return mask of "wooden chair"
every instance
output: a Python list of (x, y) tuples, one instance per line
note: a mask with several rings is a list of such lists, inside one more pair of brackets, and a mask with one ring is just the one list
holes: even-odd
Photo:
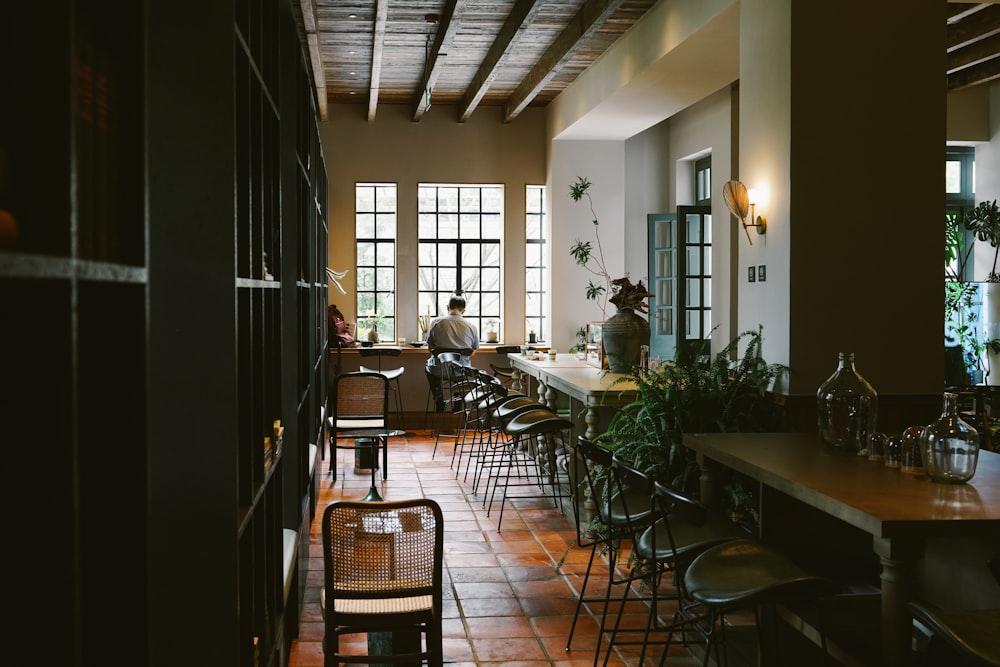
[[(344, 432), (360, 429), (386, 429), (389, 394), (389, 380), (382, 374), (375, 372), (340, 373), (333, 381), (331, 408), (328, 424), (331, 453), (329, 467), (329, 472), (336, 476), (337, 470), (337, 449), (346, 449), (368, 448), (372, 446), (370, 442), (358, 445), (353, 435), (345, 435)], [(387, 437), (377, 437), (378, 443), (383, 448), (383, 458), (382, 471), (383, 479), (387, 479)], [(372, 464), (377, 466), (377, 448)], [(346, 444), (349, 440), (355, 444)]]
[[(431, 667), (440, 667), (443, 663), (442, 620), (443, 522), (440, 506), (430, 498), (386, 502), (340, 501), (331, 503), (324, 511), (322, 525), (324, 565), (324, 583), (320, 600), (325, 629), (323, 642), (325, 667), (336, 667), (342, 662), (369, 664), (393, 663), (418, 664), (424, 661)], [(361, 656), (342, 653), (341, 636), (368, 633), (368, 653)]]

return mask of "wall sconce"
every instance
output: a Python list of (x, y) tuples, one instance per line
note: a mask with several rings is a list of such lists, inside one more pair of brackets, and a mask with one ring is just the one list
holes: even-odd
[[(766, 217), (755, 215), (755, 208), (759, 201), (760, 193), (756, 190), (748, 190), (744, 184), (737, 180), (730, 180), (724, 184), (723, 191), (724, 200), (731, 213), (739, 218), (749, 241), (752, 246), (752, 241), (749, 231), (750, 226), (756, 228), (758, 235), (766, 234)], [(751, 222), (746, 222), (749, 214)]]

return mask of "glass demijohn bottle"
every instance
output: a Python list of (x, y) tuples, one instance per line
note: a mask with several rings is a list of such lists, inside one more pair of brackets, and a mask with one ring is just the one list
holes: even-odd
[(877, 392), (855, 369), (854, 354), (841, 352), (839, 356), (838, 369), (817, 390), (817, 404), (818, 426), (821, 439), (835, 450), (855, 454), (867, 450), (869, 435), (875, 432), (877, 417)]
[(977, 466), (979, 450), (979, 434), (977, 430), (962, 419), (959, 414), (957, 393), (945, 393), (942, 414), (938, 419), (923, 429), (920, 440), (924, 450), (926, 474), (935, 482), (960, 484), (968, 481), (974, 476)]

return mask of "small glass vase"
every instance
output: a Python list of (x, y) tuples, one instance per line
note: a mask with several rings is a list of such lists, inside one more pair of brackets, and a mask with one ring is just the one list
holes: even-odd
[(869, 435), (875, 432), (877, 417), (877, 392), (855, 369), (853, 353), (839, 353), (838, 369), (817, 390), (817, 410), (819, 434), (822, 440), (836, 451), (854, 454), (867, 451)]
[(979, 432), (959, 416), (958, 394), (945, 392), (942, 413), (938, 419), (923, 429), (921, 436), (926, 472), (932, 481), (943, 483), (961, 484), (967, 482), (974, 476), (978, 462), (979, 446)]

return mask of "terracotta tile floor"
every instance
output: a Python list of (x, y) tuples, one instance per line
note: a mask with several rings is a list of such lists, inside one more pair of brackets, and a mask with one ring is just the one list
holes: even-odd
[[(446, 664), (462, 667), (477, 665), (504, 665), (509, 667), (580, 666), (593, 665), (598, 623), (590, 610), (581, 612), (570, 651), (564, 650), (576, 601), (575, 591), (581, 582), (589, 552), (575, 546), (576, 534), (571, 516), (563, 516), (548, 500), (526, 497), (509, 502), (504, 511), (502, 532), (497, 533), (496, 508), (488, 517), (481, 498), (473, 495), (471, 480), (458, 480), (450, 467), (452, 448), (444, 439), (432, 459), (433, 439), (426, 431), (409, 432), (406, 438), (391, 439), (387, 482), (378, 481), (379, 492), (386, 500), (428, 496), (441, 504), (445, 521), (444, 651)], [(354, 451), (338, 450), (338, 479), (324, 475), (311, 537), (311, 557), (299, 638), (293, 643), (288, 667), (321, 667), (323, 626), (319, 605), (323, 568), (319, 517), (328, 503), (341, 498), (358, 499), (366, 495), (371, 483), (370, 473), (354, 474)], [(611, 657), (607, 665), (635, 667), (638, 656), (637, 646), (622, 646)], [(673, 647), (665, 665), (680, 667), (699, 664), (683, 647)], [(647, 655), (646, 664), (658, 664), (660, 649), (654, 646), (652, 659)], [(592, 577), (589, 592), (602, 590), (602, 582)], [(594, 572), (606, 571), (606, 561), (594, 566)], [(636, 604), (632, 622), (641, 617), (641, 609)]]

